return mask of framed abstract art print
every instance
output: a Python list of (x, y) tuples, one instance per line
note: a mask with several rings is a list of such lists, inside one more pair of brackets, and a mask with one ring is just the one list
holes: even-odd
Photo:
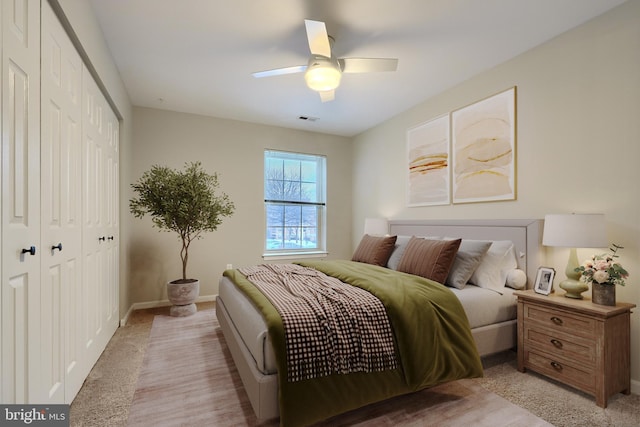
[(452, 130), (452, 191), (453, 203), (462, 203), (511, 200), (516, 199), (516, 158), (515, 154), (516, 144), (516, 87), (507, 90), (457, 110), (451, 112)]

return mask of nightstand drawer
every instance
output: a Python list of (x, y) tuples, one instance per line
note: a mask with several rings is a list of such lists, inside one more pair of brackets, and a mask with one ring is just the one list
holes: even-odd
[(573, 386), (586, 392), (594, 393), (596, 384), (596, 376), (594, 370), (576, 364), (572, 365), (569, 361), (559, 358), (555, 358), (550, 355), (529, 350), (525, 355), (525, 366), (530, 368), (549, 377)]
[(535, 305), (527, 305), (524, 308), (524, 313), (525, 321), (535, 322), (548, 328), (559, 331), (564, 331), (573, 335), (577, 335), (587, 338), (592, 338), (596, 331), (596, 320), (591, 317), (574, 314), (570, 314), (564, 311), (556, 309), (552, 309)]
[(535, 348), (548, 354), (579, 362), (582, 366), (594, 368), (596, 360), (596, 353), (595, 344), (593, 340), (583, 338), (559, 332), (537, 327), (531, 327), (527, 324), (524, 329), (524, 333), (525, 345), (530, 348)]

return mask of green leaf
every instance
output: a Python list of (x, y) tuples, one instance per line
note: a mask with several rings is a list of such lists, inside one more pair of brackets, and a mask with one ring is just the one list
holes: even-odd
[(217, 173), (210, 174), (203, 170), (200, 162), (185, 163), (185, 169), (181, 171), (164, 166), (153, 165), (149, 170), (144, 172), (137, 182), (131, 185), (135, 195), (129, 202), (130, 212), (137, 218), (141, 218), (148, 214), (151, 218), (153, 225), (163, 231), (171, 231), (176, 232), (182, 241), (181, 257), (183, 265), (183, 279), (187, 279), (186, 271), (189, 245), (193, 239), (202, 238), (202, 233), (215, 231), (222, 221), (223, 217), (231, 216), (236, 208), (226, 193), (215, 194), (219, 187)]

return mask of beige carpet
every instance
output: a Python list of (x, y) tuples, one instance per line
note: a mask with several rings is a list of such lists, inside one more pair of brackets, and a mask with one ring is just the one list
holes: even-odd
[[(206, 310), (185, 318), (174, 318), (167, 316), (155, 316), (129, 415), (128, 426), (265, 426), (278, 425), (277, 420), (261, 424), (257, 422), (228, 350), (213, 310)], [(462, 380), (375, 404), (335, 417), (320, 424), (324, 426), (354, 425), (381, 426), (485, 426), (489, 427), (512, 426), (547, 426), (551, 425), (527, 411), (486, 390), (475, 380)]]

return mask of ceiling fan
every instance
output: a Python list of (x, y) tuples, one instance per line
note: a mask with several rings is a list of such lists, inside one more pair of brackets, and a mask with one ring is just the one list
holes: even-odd
[(333, 40), (327, 33), (325, 23), (320, 21), (305, 20), (305, 26), (311, 55), (306, 65), (300, 65), (251, 73), (256, 78), (304, 72), (306, 84), (310, 89), (319, 92), (322, 102), (330, 101), (335, 98), (335, 89), (339, 86), (342, 73), (355, 73), (396, 71), (398, 59), (394, 58), (336, 58), (333, 54), (331, 49)]

